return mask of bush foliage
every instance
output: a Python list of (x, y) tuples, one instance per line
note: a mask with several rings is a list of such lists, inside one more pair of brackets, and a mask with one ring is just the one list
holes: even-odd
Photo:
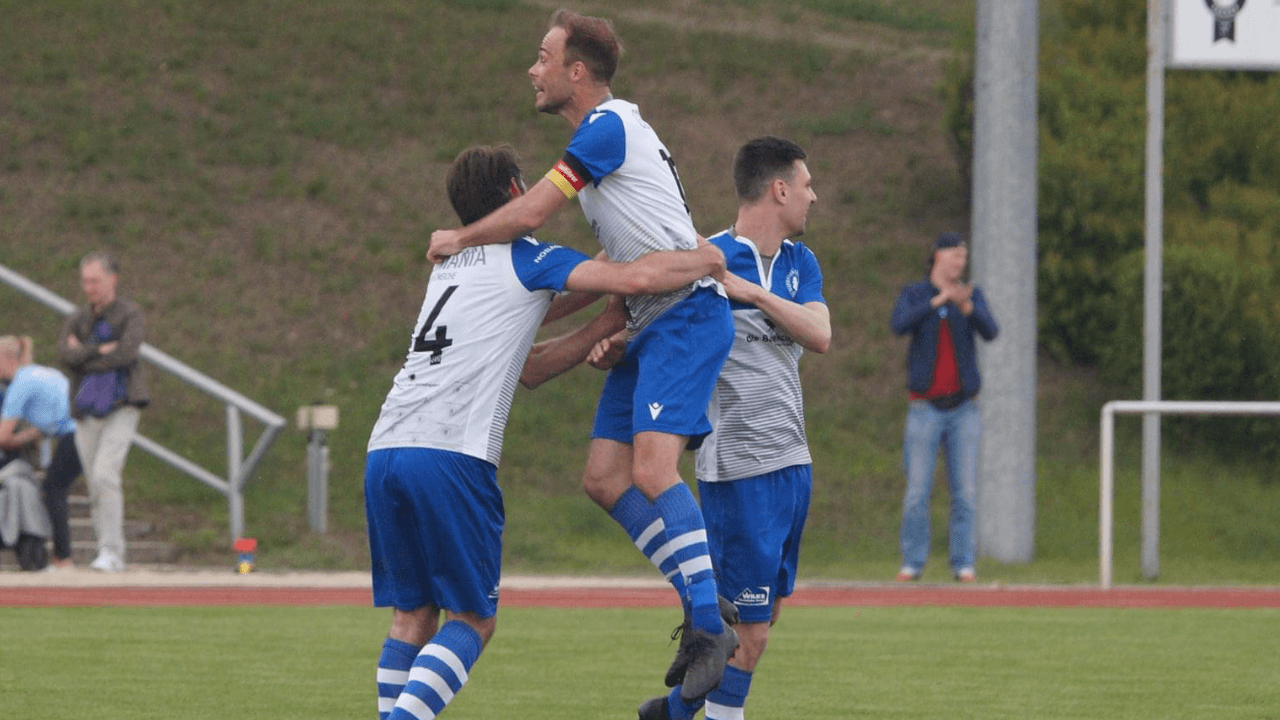
[[(1141, 386), (1145, 181), (1147, 35), (1145, 8), (1139, 3), (1101, 6), (1089, 0), (1060, 0), (1043, 4), (1039, 72), (1039, 268), (1040, 342), (1054, 353), (1079, 364), (1095, 365), (1137, 394)], [(1164, 135), (1163, 398), (1275, 400), (1279, 389), (1280, 356), (1274, 351), (1280, 308), (1273, 285), (1280, 262), (1275, 242), (1280, 230), (1280, 79), (1272, 72), (1166, 70)], [(953, 73), (951, 128), (962, 158), (970, 154), (972, 138), (962, 130), (971, 119), (971, 73)], [(1245, 421), (1197, 422), (1217, 439), (1275, 442), (1237, 431)]]

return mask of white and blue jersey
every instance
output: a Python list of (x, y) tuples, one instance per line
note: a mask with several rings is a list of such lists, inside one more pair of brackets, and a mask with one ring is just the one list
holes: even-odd
[(434, 267), (410, 344), (407, 358), (386, 398), (368, 444), (369, 451), (391, 447), (433, 448), (463, 453), (498, 465), (505, 425), (525, 359), (554, 294), (562, 290), (571, 270), (588, 258), (577, 250), (524, 238), (513, 242), (469, 248)]
[(365, 474), (365, 506), (371, 558), (374, 604), (407, 611), (427, 606), (491, 617), (497, 610), (504, 510), (496, 475), (508, 413), (525, 359), (554, 294), (562, 290), (570, 272), (588, 257), (575, 250), (525, 238), (508, 243), (469, 248), (434, 267), (404, 365), (396, 377), (371, 434)]
[[(805, 430), (798, 362), (804, 349), (757, 307), (730, 300), (735, 329), (734, 345), (717, 381), (707, 413), (714, 430), (697, 452), (696, 474), (700, 481), (715, 482), (759, 476), (790, 466), (811, 463)], [(767, 263), (751, 240), (726, 231), (708, 239), (724, 252), (728, 271), (759, 285), (778, 296), (797, 303), (824, 302), (821, 270), (812, 252), (801, 243), (785, 240), (771, 262)]]
[[(589, 112), (578, 127), (561, 161), (546, 175), (570, 199), (576, 197), (596, 237), (611, 260), (628, 263), (651, 251), (696, 249), (696, 234), (672, 155), (640, 114), (636, 104), (611, 98)], [(705, 278), (679, 291), (658, 295), (628, 297), (627, 301), (632, 336), (667, 308), (689, 295), (694, 286), (705, 285), (719, 286), (713, 279)]]
[(18, 368), (11, 382), (3, 394), (3, 403), (0, 407), (0, 420), (18, 419), (34, 427), (47, 436), (61, 436), (75, 431), (75, 423), (69, 412), (69, 386), (67, 378), (58, 370), (40, 365), (29, 364)]

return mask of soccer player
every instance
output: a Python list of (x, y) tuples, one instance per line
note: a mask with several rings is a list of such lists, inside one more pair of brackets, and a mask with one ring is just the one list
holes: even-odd
[[(830, 314), (824, 301), (821, 270), (811, 250), (792, 239), (804, 233), (808, 209), (816, 200), (803, 148), (788, 140), (767, 135), (747, 142), (734, 157), (733, 175), (739, 206), (735, 225), (709, 240), (725, 252), (728, 271), (724, 284), (730, 296), (736, 331), (735, 343), (717, 383), (708, 413), (715, 429), (697, 452), (696, 471), (710, 548), (722, 592), (736, 604), (741, 617), (735, 628), (741, 642), (718, 687), (705, 697), (706, 720), (741, 720), (754, 669), (765, 649), (771, 627), (779, 617), (782, 601), (794, 590), (800, 540), (806, 520), (812, 484), (811, 461), (805, 430), (799, 364), (803, 350), (825, 353), (831, 340)], [(646, 701), (639, 709), (640, 720), (689, 720), (703, 703), (685, 701), (678, 688)], [(671, 687), (681, 681), (683, 652), (678, 652), (666, 682)]]
[[(395, 609), (377, 670), (379, 716), (384, 719), (434, 718), (462, 687), (495, 627), (504, 511), (496, 474), (506, 421), (518, 379), (549, 377), (582, 360), (552, 347), (530, 356), (529, 348), (554, 294), (564, 289), (603, 293), (666, 292), (723, 269), (723, 253), (706, 243), (694, 251), (651, 253), (629, 265), (589, 259), (575, 250), (522, 237), (461, 252), (433, 269), (403, 368), (397, 373), (371, 434), (366, 464), (365, 495), (375, 605)], [(463, 222), (474, 222), (524, 191), (516, 155), (508, 146), (468, 148), (450, 166), (447, 183), (450, 200)], [(624, 326), (622, 314), (605, 312), (613, 319), (593, 320), (595, 338), (574, 340), (584, 356), (597, 339)], [(441, 626), (441, 610), (449, 614)]]
[[(733, 341), (733, 321), (723, 291), (713, 279), (705, 278), (671, 293), (627, 297), (629, 341), (626, 356), (607, 376), (596, 413), (584, 483), (587, 494), (613, 517), (681, 595), (691, 619), (689, 668), (682, 688), (692, 702), (716, 686), (737, 643), (736, 634), (723, 620), (701, 512), (677, 465), (686, 446), (696, 447), (712, 428), (705, 414), (715, 382)], [(609, 21), (561, 10), (554, 14), (530, 72), (537, 110), (562, 116), (576, 130), (561, 160), (528, 193), (477, 223), (433, 233), (428, 257), (434, 260), (470, 247), (531, 232), (575, 197), (609, 259), (629, 262), (656, 250), (692, 249), (697, 239), (672, 156), (632, 103), (613, 98), (610, 88), (622, 47)]]

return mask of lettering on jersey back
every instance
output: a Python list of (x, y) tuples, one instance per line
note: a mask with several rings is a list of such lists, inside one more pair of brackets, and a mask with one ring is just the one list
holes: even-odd
[(486, 264), (485, 246), (468, 247), (455, 255), (447, 258), (441, 263), (440, 268), (446, 270), (452, 270)]

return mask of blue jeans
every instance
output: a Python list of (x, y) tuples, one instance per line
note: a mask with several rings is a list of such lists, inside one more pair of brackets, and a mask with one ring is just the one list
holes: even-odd
[(971, 399), (950, 410), (938, 410), (925, 400), (914, 400), (909, 403), (904, 435), (904, 467), (907, 480), (900, 537), (903, 566), (921, 570), (926, 562), (930, 546), (930, 513), (929, 503), (938, 451), (941, 446), (945, 455), (951, 498), (949, 525), (949, 563), (953, 571), (973, 566), (975, 557), (974, 525), (976, 470), (981, 432), (981, 413)]

